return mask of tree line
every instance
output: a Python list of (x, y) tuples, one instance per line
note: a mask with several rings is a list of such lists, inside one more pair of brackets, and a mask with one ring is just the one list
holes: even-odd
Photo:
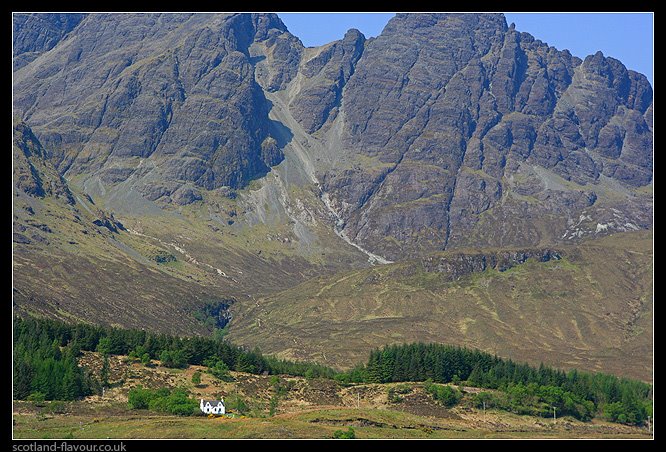
[[(258, 349), (250, 350), (232, 344), (224, 339), (199, 337), (180, 337), (132, 329), (124, 329), (79, 323), (69, 324), (54, 320), (30, 317), (16, 317), (13, 326), (14, 353), (13, 357), (14, 399), (24, 399), (34, 393), (39, 393), (47, 400), (69, 400), (100, 392), (108, 377), (108, 355), (129, 355), (147, 362), (151, 359), (159, 359), (167, 367), (185, 367), (189, 365), (206, 365), (221, 375), (227, 370), (232, 370), (256, 374), (286, 374), (311, 378), (333, 378), (337, 373), (332, 369), (315, 363), (295, 362), (264, 356)], [(77, 365), (77, 358), (82, 351), (98, 351), (105, 357), (100, 378), (95, 378), (88, 370)]]
[(337, 376), (338, 380), (344, 382), (369, 382), (380, 383), (430, 380), (436, 383), (464, 383), (471, 386), (499, 390), (504, 394), (489, 401), (499, 407), (520, 413), (544, 415), (552, 412), (553, 406), (559, 415), (570, 415), (583, 420), (588, 420), (596, 414), (601, 414), (611, 421), (641, 425), (652, 413), (652, 386), (644, 382), (602, 373), (590, 373), (573, 370), (567, 372), (542, 365), (538, 367), (501, 358), (481, 351), (449, 345), (414, 343), (388, 346), (371, 352), (367, 363)]
[(14, 323), (13, 340), (13, 394), (15, 399), (25, 399), (31, 396), (36, 400), (71, 400), (97, 392), (99, 388), (99, 381), (93, 377), (89, 371), (78, 366), (77, 358), (80, 353), (79, 343), (74, 342), (64, 343), (53, 335), (48, 329), (41, 328), (38, 322), (18, 320)]

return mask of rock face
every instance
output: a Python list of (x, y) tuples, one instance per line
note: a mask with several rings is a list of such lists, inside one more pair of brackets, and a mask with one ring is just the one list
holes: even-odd
[(547, 262), (551, 260), (558, 260), (562, 258), (563, 252), (551, 249), (522, 249), (524, 250), (504, 251), (490, 254), (488, 253), (460, 253), (451, 255), (436, 257), (429, 256), (422, 259), (421, 263), (425, 272), (436, 272), (444, 274), (444, 279), (448, 281), (454, 281), (472, 273), (482, 272), (487, 270), (492, 269), (502, 272), (521, 264), (525, 263), (528, 259), (534, 259), (539, 262)]
[(47, 14), (16, 14), (13, 19), (13, 61), (15, 70), (20, 68), (32, 61), (44, 52), (50, 50), (81, 22), (85, 14), (67, 14), (49, 13)]
[(116, 233), (120, 230), (125, 230), (125, 229), (121, 222), (115, 219), (112, 213), (107, 214), (106, 212), (100, 210), (99, 209), (97, 213), (99, 217), (92, 222), (95, 226), (104, 227), (110, 231)]
[(46, 151), (28, 126), (23, 123), (18, 123), (13, 130), (13, 173), (14, 187), (28, 195), (41, 198), (45, 196), (52, 196), (63, 199), (69, 204), (75, 204), (73, 196), (63, 177), (50, 165)]
[[(145, 14), (85, 15), (14, 15), (14, 112), (35, 131), (61, 175), (101, 186), (98, 195), (114, 187), (138, 192), (145, 200), (175, 206), (204, 203), (210, 190), (244, 189), (252, 179), (261, 179), (285, 158), (287, 148), (300, 160), (313, 184), (308, 189), (324, 200), (339, 233), (361, 248), (393, 260), (439, 250), (476, 246), (531, 246), (607, 232), (650, 227), (652, 215), (653, 91), (645, 76), (626, 69), (621, 62), (598, 53), (582, 60), (508, 26), (502, 14), (398, 14), (377, 38), (367, 40), (358, 30), (350, 30), (343, 39), (317, 48), (305, 48), (274, 14)], [(264, 209), (248, 203), (238, 210)], [(267, 99), (282, 99), (284, 107)]]
[[(262, 90), (255, 79), (247, 48), (256, 40), (263, 40), (280, 31), (272, 28), (275, 21), (257, 23), (257, 17), (248, 15), (217, 16), (203, 15), (118, 15), (94, 14), (85, 17), (65, 42), (50, 51), (33, 64), (17, 71), (14, 88), (15, 107), (39, 134), (44, 146), (52, 151), (56, 167), (69, 177), (93, 173), (109, 184), (121, 182), (133, 175), (145, 181), (138, 189), (149, 198), (170, 196), (186, 183), (209, 190), (225, 186), (238, 187), (263, 174), (282, 159), (282, 153), (270, 136), (267, 104)], [(175, 201), (181, 203), (197, 199), (191, 188), (189, 192), (175, 194)], [(153, 156), (150, 167), (141, 166), (141, 161)]]
[(342, 40), (333, 43), (303, 65), (300, 89), (291, 104), (290, 108), (294, 117), (308, 133), (316, 132), (326, 123), (335, 119), (339, 110), (342, 97), (343, 88), (353, 73), (356, 64), (362, 54), (366, 37), (357, 30), (353, 29), (348, 31)]

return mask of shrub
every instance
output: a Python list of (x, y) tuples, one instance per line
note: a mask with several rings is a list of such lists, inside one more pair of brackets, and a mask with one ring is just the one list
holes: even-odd
[(131, 409), (146, 409), (178, 415), (191, 415), (195, 413), (198, 406), (197, 401), (191, 398), (186, 390), (178, 389), (171, 391), (169, 389), (163, 388), (156, 390), (145, 389), (139, 386), (130, 390), (128, 396), (128, 403)]
[(241, 415), (246, 415), (249, 411), (249, 407), (245, 400), (238, 395), (239, 394), (235, 394), (226, 399), (226, 405), (228, 409), (236, 412)]
[(486, 408), (497, 407), (500, 405), (496, 397), (492, 394), (488, 392), (480, 392), (471, 396), (472, 403), (474, 407), (482, 409), (485, 405)]
[(463, 395), (456, 389), (449, 386), (434, 384), (430, 384), (426, 386), (426, 391), (432, 395), (434, 399), (442, 404), (447, 407), (451, 407), (455, 405), (459, 402)]
[(138, 344), (135, 349), (131, 350), (128, 356), (131, 360), (138, 360), (136, 359), (142, 360), (143, 356), (148, 353), (147, 352), (143, 346), (139, 345)]
[(333, 434), (333, 438), (338, 439), (354, 439), (356, 438), (355, 434), (355, 430), (350, 426), (346, 431), (344, 430), (336, 430)]
[(281, 379), (279, 376), (272, 376), (269, 381), (271, 384), (275, 393), (275, 395), (279, 397), (286, 396), (289, 391), (293, 388), (294, 383), (291, 381)]
[(269, 402), (269, 416), (274, 416), (277, 410), (277, 408), (279, 404), (279, 396), (278, 394), (274, 394), (271, 398)]
[(60, 401), (53, 401), (51, 402), (50, 402), (47, 408), (48, 412), (52, 413), (53, 414), (64, 414), (66, 411), (66, 405), (64, 402)]
[(187, 391), (180, 389), (175, 389), (170, 395), (165, 398), (165, 411), (171, 414), (185, 416), (193, 415), (198, 407), (198, 403), (193, 399), (189, 398)]
[(219, 361), (215, 362), (214, 366), (210, 368), (210, 373), (217, 378), (223, 381), (232, 381), (233, 379), (229, 373), (229, 369), (227, 365), (223, 361), (219, 360)]
[(389, 388), (388, 393), (388, 399), (389, 403), (399, 403), (403, 401), (403, 398), (397, 394), (396, 388)]
[(128, 404), (131, 409), (147, 409), (151, 400), (154, 398), (154, 392), (143, 388), (142, 386), (138, 386), (138, 387), (130, 389), (128, 396)]
[(645, 408), (633, 403), (613, 402), (615, 403), (609, 403), (604, 406), (603, 413), (604, 417), (609, 421), (627, 424), (642, 424), (647, 417), (647, 413)]
[(45, 396), (45, 394), (39, 391), (35, 391), (28, 396), (26, 400), (32, 402), (37, 406), (44, 406)]
[(163, 350), (160, 355), (160, 360), (164, 367), (173, 368), (183, 368), (187, 367), (187, 360), (183, 349), (173, 350), (174, 351)]
[(401, 394), (407, 394), (412, 392), (413, 388), (408, 384), (401, 384), (394, 387), (396, 393)]

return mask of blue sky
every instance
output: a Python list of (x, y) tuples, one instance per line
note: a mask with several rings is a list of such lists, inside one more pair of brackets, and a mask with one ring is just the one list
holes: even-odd
[[(623, 62), (628, 68), (644, 73), (653, 84), (653, 15), (649, 13), (628, 14), (624, 13), (528, 13), (506, 13), (507, 23), (515, 22), (517, 30), (528, 32), (542, 41), (561, 50), (568, 49), (573, 55), (583, 58), (600, 50), (607, 56), (611, 56)], [(293, 13), (279, 13), (280, 17), (291, 32), (300, 38), (305, 46), (318, 46), (342, 38), (349, 28), (358, 28), (367, 38), (379, 35), (393, 14), (375, 13)]]

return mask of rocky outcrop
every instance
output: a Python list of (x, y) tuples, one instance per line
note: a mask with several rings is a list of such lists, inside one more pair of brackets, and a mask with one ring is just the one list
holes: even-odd
[(47, 153), (29, 127), (23, 123), (19, 123), (14, 126), (13, 133), (13, 179), (15, 188), (31, 196), (36, 197), (52, 196), (63, 199), (69, 204), (74, 204), (75, 200), (65, 180), (49, 163)]
[(15, 243), (22, 244), (30, 244), (31, 240), (23, 234), (17, 232), (13, 232), (13, 240), (11, 240)]
[(121, 222), (114, 218), (114, 216), (112, 213), (108, 213), (101, 210), (97, 209), (97, 214), (99, 218), (95, 219), (92, 223), (99, 227), (104, 227), (110, 231), (115, 233), (126, 230), (124, 226)]
[(505, 250), (492, 253), (469, 252), (465, 253), (454, 253), (438, 256), (429, 256), (421, 259), (421, 265), (426, 272), (440, 272), (449, 281), (455, 281), (470, 274), (485, 271), (491, 269), (503, 272), (518, 265), (525, 263), (529, 259), (533, 259), (539, 262), (547, 262), (551, 260), (560, 260), (563, 256), (563, 252), (547, 248), (539, 249)]

